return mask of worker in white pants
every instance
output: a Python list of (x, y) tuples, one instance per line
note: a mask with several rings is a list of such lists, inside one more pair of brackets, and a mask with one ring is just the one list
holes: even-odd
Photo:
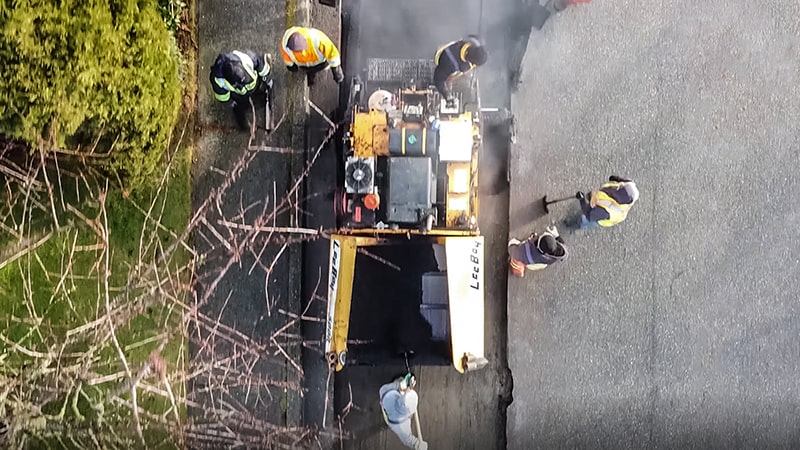
[(418, 396), (414, 389), (416, 382), (414, 374), (408, 373), (407, 375), (383, 386), (379, 389), (380, 402), (384, 420), (392, 431), (397, 435), (405, 446), (417, 450), (427, 450), (428, 444), (413, 434), (411, 425), (412, 419), (417, 410)]

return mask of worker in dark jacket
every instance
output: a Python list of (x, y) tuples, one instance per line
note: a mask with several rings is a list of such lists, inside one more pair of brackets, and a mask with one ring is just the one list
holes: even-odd
[(247, 50), (219, 54), (211, 68), (210, 79), (215, 97), (219, 101), (232, 107), (237, 124), (242, 131), (248, 128), (246, 116), (251, 97), (255, 94), (266, 94), (268, 106), (272, 106), (272, 94), (273, 82), (270, 71), (269, 55), (261, 56)]
[(611, 176), (608, 183), (604, 184), (600, 189), (591, 192), (590, 198), (587, 202), (586, 196), (582, 191), (575, 194), (580, 203), (582, 212), (580, 228), (610, 227), (625, 220), (630, 209), (639, 197), (638, 189), (633, 181), (617, 176)]
[(508, 244), (509, 262), (510, 269), (512, 274), (518, 277), (523, 277), (526, 269), (531, 271), (544, 269), (550, 265), (565, 260), (568, 254), (564, 241), (560, 236), (557, 227), (550, 225), (542, 235), (533, 234), (522, 242), (516, 239), (511, 239)]
[(482, 65), (487, 61), (488, 55), (483, 45), (476, 36), (468, 36), (467, 38), (449, 43), (438, 49), (434, 58), (435, 65), (434, 76), (434, 83), (440, 94), (448, 100), (448, 106), (452, 106), (454, 102), (450, 89), (452, 82), (459, 77), (467, 73), (476, 67)]

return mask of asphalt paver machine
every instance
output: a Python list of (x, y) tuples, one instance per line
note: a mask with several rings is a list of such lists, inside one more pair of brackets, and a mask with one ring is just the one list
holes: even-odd
[[(387, 260), (400, 286), (413, 285), (412, 294), (388, 301), (391, 315), (404, 316), (396, 310), (412, 311), (412, 317), (398, 319), (399, 325), (375, 325), (382, 333), (391, 335), (414, 334), (411, 346), (394, 340), (391, 336), (382, 342), (401, 358), (410, 352), (418, 356), (417, 362), (442, 361), (463, 373), (487, 365), (484, 350), (484, 240), (478, 229), (478, 159), (482, 147), (480, 106), (476, 79), (465, 76), (454, 86), (455, 104), (449, 105), (430, 84), (434, 61), (424, 60), (368, 59), (364, 77), (352, 77), (344, 111), (346, 130), (341, 143), (340, 184), (334, 199), (338, 230), (330, 236), (325, 350), (330, 366), (339, 371), (347, 364), (366, 361), (357, 352), (349, 334), (360, 311), (398, 292), (391, 282), (373, 279), (373, 289), (358, 300), (354, 287), (362, 270), (357, 255), (388, 247), (404, 261), (403, 268)], [(380, 311), (359, 320), (375, 323)], [(428, 264), (413, 262), (417, 254), (428, 258)]]

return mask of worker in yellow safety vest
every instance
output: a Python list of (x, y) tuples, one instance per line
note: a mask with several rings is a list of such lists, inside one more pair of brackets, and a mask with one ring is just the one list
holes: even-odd
[(633, 181), (616, 176), (611, 176), (608, 183), (604, 184), (600, 189), (591, 192), (588, 202), (583, 192), (577, 192), (576, 197), (580, 202), (582, 211), (581, 222), (579, 228), (608, 227), (618, 224), (625, 220), (630, 209), (639, 197), (638, 189)]
[(281, 43), (281, 51), (284, 62), (289, 70), (294, 72), (301, 68), (306, 72), (308, 85), (313, 86), (316, 74), (330, 66), (335, 82), (340, 83), (345, 79), (341, 66), (341, 59), (339, 51), (335, 45), (327, 35), (318, 29), (303, 27), (292, 27), (284, 32)]
[(482, 65), (487, 61), (488, 55), (481, 41), (475, 36), (469, 36), (464, 39), (446, 44), (438, 49), (434, 56), (435, 67), (433, 77), (435, 86), (441, 95), (447, 99), (448, 107), (452, 107), (454, 100), (450, 91), (450, 87), (454, 80), (462, 76), (477, 67)]

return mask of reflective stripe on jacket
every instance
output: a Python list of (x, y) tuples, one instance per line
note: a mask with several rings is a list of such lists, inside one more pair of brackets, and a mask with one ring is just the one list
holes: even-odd
[(617, 224), (625, 220), (630, 209), (633, 203), (625, 204), (620, 204), (612, 197), (603, 190), (607, 188), (616, 190), (625, 188), (625, 185), (633, 182), (611, 182), (603, 185), (601, 189), (593, 192), (590, 203), (594, 207), (599, 207), (605, 210), (608, 214), (610, 218), (597, 221), (599, 225), (605, 227), (609, 227)]
[(441, 66), (447, 68), (450, 76), (459, 75), (466, 73), (475, 68), (475, 65), (466, 60), (466, 51), (478, 42), (471, 40), (460, 40), (451, 42), (439, 48), (435, 54), (434, 61), (437, 67)]
[[(270, 71), (270, 66), (253, 53), (249, 52), (233, 51), (233, 52), (219, 56), (217, 62), (212, 69), (212, 81), (214, 89), (215, 98), (221, 102), (229, 102), (231, 93), (246, 97), (256, 89), (259, 77), (263, 78), (268, 76)], [(243, 86), (239, 88), (230, 83), (231, 82), (222, 76), (222, 65), (240, 64), (249, 77), (249, 81)]]
[[(321, 31), (313, 28), (297, 27), (292, 27), (285, 32), (282, 39), (281, 51), (284, 62), (288, 66), (295, 65), (303, 67), (310, 67), (319, 65), (326, 62), (332, 67), (336, 67), (341, 65), (341, 61), (339, 52), (337, 48), (330, 38)], [(307, 49), (297, 52), (290, 50), (288, 46), (289, 39), (295, 32), (299, 33), (306, 39), (307, 45)]]
[[(541, 235), (534, 235), (516, 244), (509, 245), (508, 249), (510, 260), (510, 266), (520, 277), (524, 273), (525, 269), (533, 271), (543, 269), (554, 263), (565, 260), (568, 256), (568, 251), (562, 238), (556, 236), (548, 231), (544, 231)], [(562, 251), (561, 255), (547, 254), (541, 251), (539, 244), (541, 239), (548, 235), (556, 239), (557, 245)]]

